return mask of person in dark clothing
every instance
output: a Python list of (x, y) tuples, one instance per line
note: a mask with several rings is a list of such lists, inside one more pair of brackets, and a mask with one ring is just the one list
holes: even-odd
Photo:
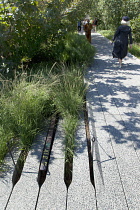
[(98, 22), (96, 17), (93, 21), (93, 24), (94, 32), (98, 31), (97, 30), (97, 22)]
[(127, 55), (128, 47), (128, 39), (129, 37), (130, 49), (132, 46), (132, 40), (131, 27), (129, 25), (129, 18), (128, 16), (124, 16), (122, 19), (121, 24), (116, 31), (114, 35), (113, 41), (114, 43), (113, 51), (112, 52), (113, 58), (118, 58), (119, 64), (120, 69), (122, 64), (122, 59)]
[(78, 31), (81, 31), (81, 23), (82, 25), (81, 21), (78, 21)]

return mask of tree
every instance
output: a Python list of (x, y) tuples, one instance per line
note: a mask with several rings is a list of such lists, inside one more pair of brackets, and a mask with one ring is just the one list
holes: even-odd
[(77, 21), (83, 17), (87, 12), (90, 8), (91, 0), (87, 0), (86, 4), (84, 0), (21, 0), (11, 0), (7, 1), (3, 0), (4, 1), (0, 4), (1, 26), (1, 44), (1, 58), (5, 63), (6, 69), (10, 62), (13, 66), (13, 62), (17, 67), (23, 61), (27, 60), (31, 60), (34, 56), (45, 52), (47, 56), (51, 55), (53, 47), (57, 44), (59, 40), (64, 38), (66, 33), (69, 31), (75, 31), (77, 26)]
[(104, 29), (114, 29), (120, 25), (121, 18), (126, 15), (130, 17), (131, 20), (137, 18), (140, 13), (140, 1), (138, 0), (99, 0), (98, 2), (94, 0), (93, 0), (92, 7), (90, 14), (95, 15), (98, 19), (100, 23), (101, 28)]

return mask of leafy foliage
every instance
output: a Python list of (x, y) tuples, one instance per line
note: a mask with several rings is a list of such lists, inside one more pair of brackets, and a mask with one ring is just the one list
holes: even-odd
[(91, 17), (97, 17), (99, 25), (98, 27), (103, 30), (104, 29), (115, 29), (120, 25), (121, 19), (124, 16), (129, 16), (131, 20), (137, 18), (140, 13), (140, 1), (138, 0), (99, 0), (98, 2), (94, 0), (93, 1), (90, 13)]
[(133, 44), (133, 47), (131, 48), (129, 48), (129, 52), (134, 55), (140, 59), (140, 44)]
[[(80, 64), (87, 62), (88, 64), (93, 57), (95, 53), (95, 49), (92, 45), (88, 43), (85, 37), (77, 34), (71, 33), (67, 33), (64, 39), (59, 42), (58, 43), (54, 49), (54, 51), (56, 55), (56, 60), (60, 62), (60, 61), (66, 63), (82, 63)], [(83, 51), (85, 51), (88, 53), (83, 53)]]
[(140, 43), (140, 14), (139, 16), (131, 21), (131, 25), (133, 34), (133, 37), (134, 41)]
[[(74, 31), (77, 26), (77, 20), (83, 16), (86, 12), (86, 10), (83, 11), (82, 7), (80, 5), (84, 5), (84, 0), (80, 1), (66, 0), (61, 1), (59, 0), (48, 1), (34, 0), (33, 1), (29, 0), (14, 0), (16, 1), (11, 0), (7, 1), (0, 2), (0, 19), (1, 23), (0, 46), (1, 50), (0, 54), (1, 64), (2, 62), (1, 69), (8, 71), (16, 68), (21, 68), (22, 63), (27, 61), (27, 62), (39, 56), (40, 58), (44, 55), (43, 59), (50, 60), (50, 59), (54, 60), (53, 49), (57, 44), (58, 40), (62, 40), (69, 31)], [(88, 0), (87, 5), (92, 1)]]

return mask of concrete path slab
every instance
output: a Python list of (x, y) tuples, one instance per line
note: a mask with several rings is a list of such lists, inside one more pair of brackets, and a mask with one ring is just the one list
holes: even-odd
[(140, 82), (140, 60), (130, 54), (124, 59), (122, 69), (118, 69), (118, 61), (112, 58), (112, 47), (109, 40), (97, 33), (92, 33), (92, 44), (96, 47), (97, 51), (94, 63), (87, 71), (86, 80), (89, 85), (89, 90), (87, 94), (88, 108), (91, 133), (95, 140), (93, 144), (95, 177), (97, 194), (98, 204), (99, 209), (114, 210), (120, 209), (139, 210), (140, 204), (140, 189), (139, 185), (140, 181), (140, 127), (139, 119), (140, 113)]
[[(108, 133), (103, 127), (107, 124), (106, 123), (103, 112), (98, 112), (92, 111), (92, 107), (90, 103), (88, 103), (87, 106), (88, 107), (89, 121), (90, 130), (91, 134), (90, 134), (94, 141), (92, 144), (93, 148), (93, 162), (95, 181), (96, 189), (97, 201), (97, 205), (99, 210), (105, 209), (106, 210), (123, 210), (127, 209), (127, 204), (125, 196), (123, 189), (121, 180), (116, 161), (116, 157), (113, 149), (110, 137)], [(87, 94), (87, 98), (88, 100), (88, 96)]]
[[(17, 183), (14, 188), (6, 210), (16, 210), (20, 209), (21, 210), (33, 210), (35, 206), (38, 192), (38, 187), (37, 178), (42, 152), (44, 146), (45, 140), (47, 133), (47, 127), (46, 129), (46, 133), (45, 131), (39, 134), (35, 140), (31, 149), (27, 157), (20, 180)], [(3, 206), (3, 210), (4, 208), (6, 206)]]
[[(5, 158), (5, 162), (2, 166), (3, 171), (0, 172), (0, 209), (3, 210), (6, 205), (8, 199), (12, 189), (12, 178), (14, 170), (14, 164), (11, 157), (9, 153), (8, 153)], [(18, 146), (17, 148), (16, 148), (12, 151), (11, 151), (15, 164), (19, 156), (20, 152), (20, 150)]]
[(62, 130), (62, 120), (60, 120), (59, 123), (55, 137), (53, 145), (50, 159), (49, 164), (49, 172), (43, 185), (42, 185), (39, 197), (37, 208), (37, 210), (65, 210), (66, 208), (66, 196), (67, 192), (65, 183), (64, 182), (64, 161), (65, 163), (64, 157), (65, 159), (64, 150), (64, 142), (63, 144), (64, 138), (64, 134)]
[(85, 129), (84, 121), (82, 119), (78, 128), (78, 129), (76, 137), (77, 146), (76, 147), (76, 155), (74, 156), (73, 165), (73, 175), (72, 182), (68, 190), (68, 197), (67, 210), (89, 210), (96, 209), (96, 205), (95, 192), (93, 185), (91, 184), (90, 177), (89, 165), (88, 156), (87, 143)]

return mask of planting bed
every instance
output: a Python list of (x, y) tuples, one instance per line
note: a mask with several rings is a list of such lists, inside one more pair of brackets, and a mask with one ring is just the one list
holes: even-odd
[[(15, 209), (57, 209), (60, 207), (59, 209), (73, 209), (77, 202), (74, 198), (79, 197), (79, 205), (86, 205), (86, 199), (81, 199), (84, 197), (88, 197), (87, 193), (89, 193), (91, 197), (90, 196), (91, 203), (91, 207), (96, 205), (95, 198), (94, 179), (92, 171), (93, 167), (93, 160), (92, 163), (88, 161), (92, 158), (90, 150), (91, 150), (90, 138), (88, 129), (87, 114), (86, 112), (85, 117), (85, 121), (83, 120), (80, 121), (77, 131), (76, 140), (76, 154), (71, 158), (71, 162), (65, 162), (64, 134), (63, 133), (61, 123), (62, 125), (62, 120), (58, 121), (58, 117), (53, 117), (48, 128), (41, 134), (36, 138), (32, 146), (30, 152), (25, 150), (21, 151), (18, 158), (16, 157), (17, 160), (15, 166), (13, 164), (12, 170), (9, 174), (9, 177), (7, 178), (7, 175), (1, 179), (0, 185), (5, 187), (0, 198), (1, 200), (0, 209), (10, 210)], [(77, 184), (79, 179), (81, 183), (76, 188), (76, 182)], [(81, 191), (82, 195), (81, 195), (77, 195), (79, 190)], [(68, 177), (66, 174), (66, 166), (68, 171)], [(83, 159), (81, 163), (79, 158)], [(8, 185), (5, 180), (8, 179)], [(5, 181), (4, 185), (1, 184)], [(89, 166), (89, 165), (91, 166), (91, 171)], [(82, 191), (84, 185), (84, 191)], [(80, 164), (80, 167), (77, 166)]]

